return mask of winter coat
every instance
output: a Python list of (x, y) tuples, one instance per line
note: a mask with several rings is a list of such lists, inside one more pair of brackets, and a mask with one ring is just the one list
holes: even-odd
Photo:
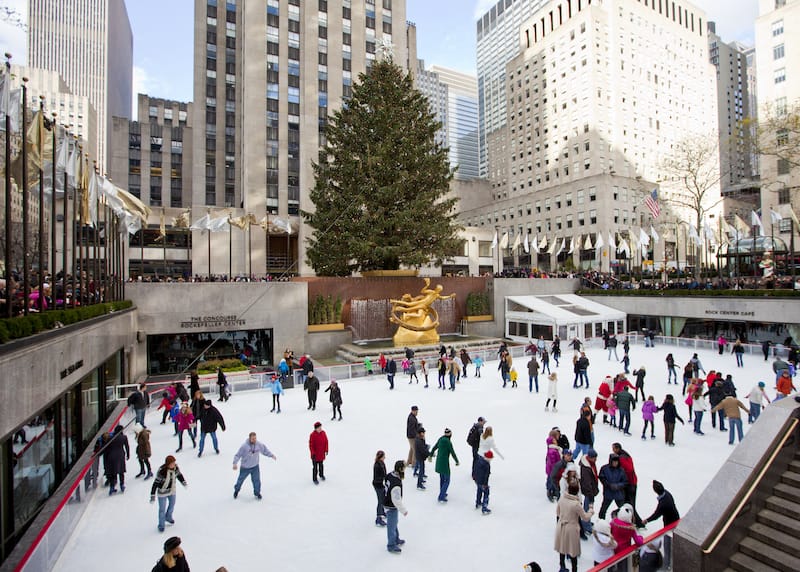
[(607, 413), (607, 400), (611, 395), (611, 388), (609, 384), (604, 380), (600, 385), (598, 389), (598, 394), (595, 400), (595, 404), (594, 409), (598, 411), (601, 410)]
[(635, 486), (638, 484), (638, 480), (635, 469), (633, 459), (627, 452), (622, 452), (619, 454), (620, 464), (621, 467), (625, 473), (628, 484)]
[(216, 432), (218, 424), (224, 432), (226, 428), (223, 416), (217, 408), (212, 405), (208, 408), (205, 407), (200, 418), (201, 433), (211, 433)]
[(191, 403), (190, 408), (196, 420), (202, 416), (203, 412), (203, 406), (206, 401), (204, 397), (203, 399), (193, 399)]
[(136, 437), (137, 445), (136, 450), (136, 454), (139, 459), (147, 459), (151, 457), (151, 452), (150, 437), (151, 431), (146, 428), (140, 431)]
[(608, 464), (603, 466), (600, 470), (598, 478), (603, 485), (603, 495), (604, 499), (609, 499), (614, 501), (623, 502), (625, 499), (625, 488), (628, 483), (625, 472), (622, 468), (620, 462), (620, 466), (615, 468)]
[(617, 543), (617, 547), (614, 552), (617, 554), (623, 551), (630, 546), (632, 539), (637, 546), (642, 544), (643, 540), (641, 536), (637, 534), (635, 527), (631, 524), (620, 519), (616, 518), (611, 521), (610, 526), (612, 535)]
[(308, 377), (304, 383), (304, 390), (308, 391), (312, 395), (316, 395), (320, 387), (319, 379), (315, 376), (310, 376), (312, 377)]
[(478, 456), (482, 457), (486, 452), (491, 450), (495, 454), (499, 456), (500, 458), (504, 458), (502, 454), (496, 446), (495, 441), (493, 436), (490, 436), (486, 438), (481, 437), (479, 440), (478, 452)]
[(434, 456), (438, 452), (436, 456), (435, 471), (441, 474), (450, 475), (450, 470), (449, 457), (452, 456), (457, 465), (459, 462), (452, 445), (451, 438), (447, 436), (441, 436), (431, 451), (431, 456)]
[(551, 472), (553, 467), (561, 460), (561, 450), (557, 443), (548, 443), (546, 456), (545, 469), (545, 473), (548, 477)]
[(191, 572), (187, 561), (184, 554), (175, 558), (175, 567), (169, 568), (165, 563), (163, 557), (158, 561), (151, 571), (152, 572)]
[(406, 434), (408, 439), (415, 439), (418, 434), (418, 429), (420, 425), (419, 421), (417, 420), (417, 416), (413, 413), (409, 413), (407, 419), (407, 423)]
[(330, 385), (325, 391), (330, 393), (330, 397), (329, 399), (333, 406), (339, 406), (343, 403), (340, 388), (337, 383), (337, 386)]
[(374, 463), (373, 470), (373, 479), (372, 483), (373, 487), (379, 487), (383, 488), (386, 477), (387, 476), (385, 464), (383, 461), (379, 460)]
[(654, 414), (657, 412), (658, 408), (654, 401), (648, 400), (643, 403), (642, 408), (642, 418), (646, 421), (654, 422)]
[(658, 498), (657, 506), (653, 514), (646, 519), (646, 522), (651, 522), (656, 520), (659, 518), (663, 518), (663, 524), (666, 526), (680, 519), (680, 516), (676, 507), (673, 496), (668, 491), (664, 491)]
[(646, 375), (646, 371), (642, 368), (633, 371), (636, 378), (636, 382), (635, 384), (637, 388), (639, 387), (644, 388), (644, 379)]
[(725, 416), (730, 419), (741, 419), (739, 409), (743, 410), (749, 414), (749, 410), (737, 399), (732, 396), (727, 397), (721, 402), (711, 409), (712, 414), (720, 409), (724, 410)]
[(577, 496), (568, 494), (564, 494), (559, 500), (557, 506), (557, 521), (554, 548), (557, 553), (577, 557), (581, 555), (580, 528), (580, 520), (586, 521), (590, 521), (590, 514), (584, 511), (581, 502)]
[(430, 448), (426, 442), (424, 438), (418, 435), (415, 439), (414, 450), (415, 448), (415, 458), (420, 461), (425, 461), (430, 455)]
[(588, 369), (589, 365), (589, 361), (587, 357), (585, 356), (581, 356), (576, 363), (576, 367), (578, 371), (585, 371)]
[(663, 417), (664, 423), (670, 423), (674, 424), (676, 420), (680, 420), (683, 424), (683, 420), (678, 413), (674, 403), (669, 402), (665, 401), (656, 411), (663, 411), (664, 415)]
[(539, 370), (539, 364), (535, 358), (531, 358), (527, 365), (528, 373), (530, 377), (537, 377)]
[(302, 365), (302, 369), (303, 375), (308, 376), (309, 372), (314, 371), (314, 365), (311, 359), (310, 358), (306, 358), (303, 363)]
[(591, 461), (585, 454), (579, 462), (579, 478), (581, 493), (585, 496), (594, 499), (599, 493), (599, 478), (597, 470), (596, 463)]
[(634, 398), (632, 394), (627, 391), (622, 391), (617, 393), (615, 398), (615, 402), (618, 408), (619, 409), (624, 411), (629, 410), (633, 404)]
[(106, 446), (103, 453), (104, 466), (105, 474), (109, 475), (114, 474), (123, 474), (126, 470), (126, 459), (129, 459), (130, 455), (129, 443), (127, 437), (121, 432), (113, 434), (110, 440)]
[(195, 420), (194, 415), (189, 411), (184, 412), (179, 412), (176, 419), (178, 426), (178, 431), (181, 431), (190, 429)]
[(289, 374), (289, 367), (285, 359), (282, 359), (278, 366), (278, 370), (280, 374), (285, 376)]
[(151, 496), (158, 494), (161, 498), (175, 494), (177, 485), (177, 481), (181, 482), (185, 487), (187, 485), (186, 481), (177, 465), (174, 469), (169, 469), (166, 465), (162, 465), (156, 472), (155, 478), (151, 487)]
[(272, 380), (270, 384), (271, 388), (272, 395), (282, 395), (284, 392), (280, 379), (277, 378)]
[(717, 385), (716, 383), (706, 392), (705, 396), (708, 396), (710, 404), (713, 408), (717, 405), (725, 398), (725, 394), (722, 385)]
[(478, 456), (476, 459), (472, 477), (477, 486), (486, 486), (488, 483), (491, 471), (491, 464), (484, 456)]
[(555, 379), (548, 379), (547, 398), (550, 399), (557, 400), (558, 397), (557, 378)]
[(145, 398), (144, 394), (140, 390), (136, 390), (128, 397), (127, 404), (134, 409), (144, 409), (146, 406)]
[(327, 436), (324, 430), (318, 431), (315, 430), (311, 432), (309, 439), (309, 446), (311, 458), (314, 461), (320, 462), (325, 460), (328, 452), (328, 441)]
[(396, 363), (394, 359), (390, 359), (387, 364), (386, 367), (386, 373), (392, 375), (396, 374), (397, 368), (397, 367)]
[(586, 416), (583, 416), (576, 422), (575, 439), (576, 444), (592, 444), (592, 431), (591, 424)]

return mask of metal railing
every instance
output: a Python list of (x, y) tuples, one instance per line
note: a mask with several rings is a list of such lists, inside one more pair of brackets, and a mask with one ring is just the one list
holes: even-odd
[[(638, 558), (640, 546), (632, 545), (609, 559), (589, 569), (588, 572), (602, 572), (613, 568), (616, 572), (635, 570), (634, 563), (634, 558)], [(680, 521), (675, 521), (643, 539), (642, 546), (651, 543), (656, 540), (663, 539), (660, 549), (663, 557), (663, 564), (660, 569), (666, 570), (671, 568), (672, 558), (672, 538), (674, 529), (677, 527)]]

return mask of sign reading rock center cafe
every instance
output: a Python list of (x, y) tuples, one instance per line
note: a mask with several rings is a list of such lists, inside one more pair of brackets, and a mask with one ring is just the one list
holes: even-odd
[(235, 315), (210, 315), (208, 316), (192, 316), (186, 321), (181, 321), (179, 326), (183, 329), (194, 329), (217, 328), (221, 327), (228, 328), (238, 328), (246, 325), (246, 319), (241, 319)]

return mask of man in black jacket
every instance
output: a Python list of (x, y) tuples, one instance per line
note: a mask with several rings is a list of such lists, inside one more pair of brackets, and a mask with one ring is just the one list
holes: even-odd
[(394, 390), (394, 379), (397, 369), (396, 362), (393, 357), (390, 357), (386, 367), (387, 380), (388, 380), (390, 386), (390, 390)]
[[(656, 508), (652, 515), (646, 519), (647, 523), (655, 521), (659, 518), (663, 518), (663, 523), (665, 527), (679, 520), (680, 516), (671, 493), (665, 490), (662, 483), (653, 479), (653, 491), (657, 494), (658, 503)], [(665, 535), (664, 552), (664, 569), (668, 569), (670, 564), (671, 552), (671, 535)]]
[(205, 400), (203, 404), (203, 410), (199, 421), (201, 430), (198, 457), (202, 456), (204, 448), (204, 442), (207, 434), (210, 433), (215, 452), (220, 454), (216, 432), (218, 425), (222, 428), (222, 432), (226, 430), (224, 419), (219, 410), (215, 408), (210, 400)]
[(128, 398), (127, 403), (134, 411), (136, 423), (138, 423), (146, 428), (144, 421), (146, 410), (149, 403), (149, 396), (146, 392), (146, 386), (143, 382)]
[(573, 453), (573, 457), (575, 460), (579, 459), (581, 453), (586, 455), (592, 446), (592, 435), (590, 419), (591, 419), (591, 410), (585, 410), (576, 424), (575, 437), (575, 449)]
[(413, 405), (407, 419), (407, 425), (406, 432), (409, 445), (409, 450), (407, 458), (406, 466), (414, 466), (414, 476), (417, 476), (417, 468), (415, 465), (415, 441), (417, 437), (419, 429), (421, 425), (417, 419), (418, 411), (418, 406)]

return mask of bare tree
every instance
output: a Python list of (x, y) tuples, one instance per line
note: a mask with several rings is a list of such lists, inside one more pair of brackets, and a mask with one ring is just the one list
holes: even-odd
[(800, 99), (790, 104), (778, 102), (771, 102), (763, 107), (763, 111), (758, 118), (748, 118), (744, 123), (750, 133), (755, 135), (755, 140), (751, 142), (752, 147), (757, 154), (773, 157), (779, 161), (785, 161), (787, 169), (800, 166)]
[[(693, 224), (699, 235), (702, 233), (703, 221), (707, 213), (722, 202), (720, 185), (723, 175), (720, 169), (719, 141), (716, 132), (708, 135), (698, 135), (686, 137), (674, 145), (672, 153), (662, 162), (662, 168), (667, 178), (669, 193), (665, 193), (664, 201), (676, 207), (681, 211), (689, 211), (691, 218), (687, 220)], [(700, 247), (698, 243), (695, 247), (695, 275), (699, 276)]]

